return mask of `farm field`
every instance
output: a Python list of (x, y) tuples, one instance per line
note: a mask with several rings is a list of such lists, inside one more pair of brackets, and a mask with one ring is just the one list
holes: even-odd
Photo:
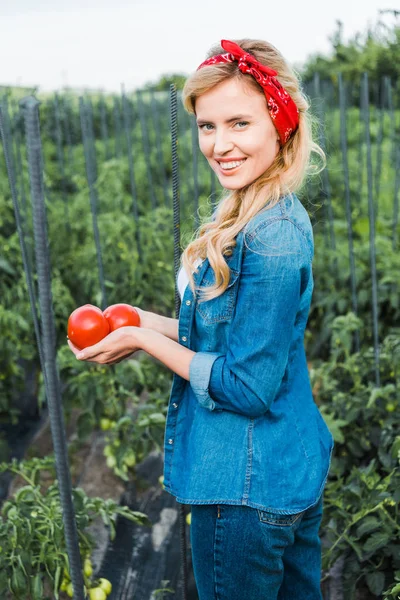
[[(95, 588), (112, 589), (109, 598), (178, 598), (181, 584), (177, 503), (163, 489), (161, 476), (164, 429), (173, 373), (142, 351), (111, 367), (77, 362), (66, 343), (68, 317), (75, 308), (89, 302), (103, 309), (121, 301), (167, 317), (178, 318), (180, 305), (175, 282), (180, 254), (202, 222), (208, 220), (224, 193), (199, 151), (195, 123), (181, 108), (179, 92), (172, 85), (168, 93), (145, 89), (132, 94), (111, 95), (62, 93), (40, 97), (18, 90), (0, 90), (0, 320), (3, 333), (0, 344), (0, 598), (15, 599), (69, 598), (71, 570), (80, 570), (79, 562), (71, 561), (71, 550), (79, 544), (85, 586)], [(399, 250), (400, 112), (398, 91), (389, 77), (383, 77), (378, 87), (370, 85), (367, 75), (349, 85), (339, 76), (332, 82), (316, 75), (306, 88), (315, 118), (315, 133), (328, 158), (326, 168), (317, 177), (310, 174), (298, 196), (310, 214), (314, 232), (314, 292), (306, 333), (306, 350), (314, 399), (336, 442), (324, 498), (322, 530), (324, 598), (396, 600), (400, 595), (400, 390), (400, 254)], [(77, 537), (64, 531), (62, 489), (67, 497), (71, 484)], [(69, 471), (61, 474), (54, 450), (65, 450)], [(191, 516), (183, 509), (188, 540)], [(170, 137), (176, 124), (177, 143)], [(40, 266), (38, 256), (50, 262)]]

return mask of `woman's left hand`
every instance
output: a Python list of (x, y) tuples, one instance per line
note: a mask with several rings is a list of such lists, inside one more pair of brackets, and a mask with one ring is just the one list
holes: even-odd
[(125, 359), (137, 351), (141, 349), (138, 343), (136, 333), (137, 327), (129, 326), (116, 329), (96, 344), (80, 350), (68, 338), (68, 344), (71, 350), (75, 355), (77, 359), (100, 364), (115, 364)]

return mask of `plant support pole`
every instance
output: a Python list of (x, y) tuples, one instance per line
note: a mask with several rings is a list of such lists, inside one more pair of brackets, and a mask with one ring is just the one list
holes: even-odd
[(72, 489), (68, 458), (68, 450), (66, 440), (63, 410), (56, 361), (56, 352), (55, 343), (56, 339), (51, 288), (51, 270), (47, 232), (45, 203), (43, 179), (43, 164), (39, 118), (39, 101), (31, 95), (21, 101), (24, 111), (27, 140), (31, 196), (33, 205), (33, 215), (35, 251), (38, 279), (38, 294), (42, 326), (43, 344), (43, 352), (47, 386), (47, 394), (51, 431), (54, 447), (57, 476), (62, 506), (67, 550), (70, 564), (71, 579), (75, 598), (79, 600), (85, 600), (82, 567), (74, 509), (72, 499)]
[[(179, 292), (176, 282), (180, 259), (180, 209), (179, 186), (179, 175), (177, 121), (177, 97), (175, 85), (171, 83), (170, 90), (171, 135), (172, 165), (173, 206), (173, 224), (174, 246), (174, 263), (175, 285), (175, 314), (177, 318), (179, 314), (180, 304)], [(179, 523), (181, 546), (182, 592), (182, 596), (183, 600), (187, 600), (187, 580), (188, 576), (186, 535), (185, 522), (185, 508), (184, 504), (179, 504)]]

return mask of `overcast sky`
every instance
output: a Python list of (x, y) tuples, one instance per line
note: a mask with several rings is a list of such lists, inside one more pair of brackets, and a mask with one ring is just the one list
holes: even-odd
[[(398, 7), (398, 0), (336, 0), (327, 3), (320, 0), (287, 1), (243, 0), (107, 0), (0, 0), (0, 85), (39, 86), (41, 91), (60, 89), (67, 85), (74, 88), (88, 87), (110, 91), (120, 91), (122, 82), (128, 91), (158, 78), (162, 73), (175, 72), (191, 73), (202, 62), (209, 47), (223, 38), (230, 39), (248, 37), (268, 40), (278, 48), (294, 67), (299, 65), (310, 55), (318, 51), (326, 53), (331, 48), (327, 37), (335, 31), (337, 18), (343, 22), (345, 40), (359, 31), (364, 32), (368, 24), (374, 25), (379, 17), (378, 10)], [(381, 19), (388, 24), (393, 24), (393, 17), (384, 14)]]

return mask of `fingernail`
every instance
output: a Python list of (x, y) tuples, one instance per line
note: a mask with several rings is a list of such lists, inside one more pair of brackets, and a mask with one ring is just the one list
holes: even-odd
[(78, 359), (83, 359), (84, 357), (84, 355), (85, 354), (81, 353), (76, 355)]

